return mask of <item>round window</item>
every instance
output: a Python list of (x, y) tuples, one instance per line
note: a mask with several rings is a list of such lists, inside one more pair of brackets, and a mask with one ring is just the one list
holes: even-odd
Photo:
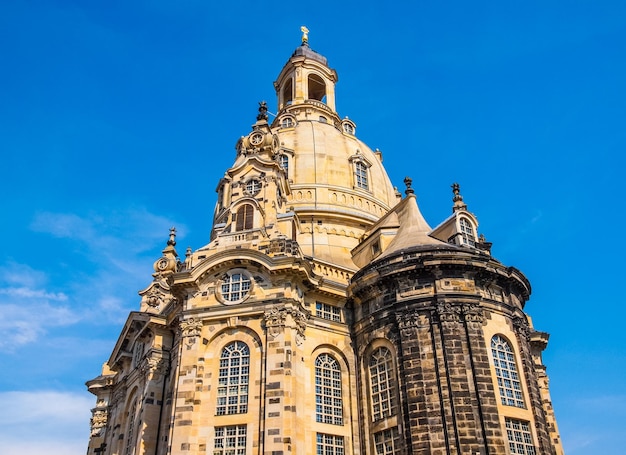
[(234, 303), (240, 302), (247, 297), (250, 291), (252, 283), (251, 279), (247, 274), (237, 271), (239, 272), (230, 273), (223, 279), (220, 288), (220, 293), (224, 301)]
[(246, 184), (246, 190), (250, 195), (254, 195), (258, 193), (260, 191), (261, 187), (261, 182), (257, 179), (250, 179)]

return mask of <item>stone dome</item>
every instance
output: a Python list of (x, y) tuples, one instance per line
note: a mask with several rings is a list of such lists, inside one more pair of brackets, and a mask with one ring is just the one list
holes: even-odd
[(288, 203), (299, 217), (303, 234), (298, 236), (298, 241), (306, 253), (320, 260), (352, 269), (356, 268), (352, 261), (350, 251), (358, 243), (366, 229), (387, 213), (400, 200), (400, 196), (394, 188), (382, 164), (382, 153), (371, 149), (356, 137), (356, 124), (346, 117), (341, 119), (335, 109), (335, 84), (338, 80), (337, 73), (327, 65), (327, 59), (303, 44), (291, 55), (274, 84), (278, 100), (278, 113), (271, 126), (278, 140), (278, 158), (287, 172), (291, 193)]
[(371, 150), (367, 145), (351, 134), (347, 134), (331, 123), (324, 122), (316, 118), (298, 120), (293, 127), (276, 129), (281, 148), (286, 153), (293, 151), (289, 178), (293, 197), (292, 203), (298, 212), (310, 205), (316, 212), (325, 211), (361, 218), (360, 222), (375, 222), (398, 202), (396, 193), (382, 164), (382, 154)]

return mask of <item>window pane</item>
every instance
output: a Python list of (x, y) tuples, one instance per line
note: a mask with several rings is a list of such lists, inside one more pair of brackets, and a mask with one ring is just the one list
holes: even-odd
[(531, 455), (535, 455), (535, 450), (528, 422), (508, 418), (505, 420), (507, 431), (507, 437), (509, 444), (510, 450), (512, 454)]
[[(322, 354), (316, 358), (315, 367), (316, 399), (317, 406), (316, 409), (316, 421), (338, 425), (343, 425), (342, 401), (341, 378), (340, 366), (336, 360), (331, 356), (327, 354)], [(334, 381), (330, 379), (331, 376), (337, 378)]]
[[(499, 391), (501, 398), (503, 404), (524, 408), (525, 406), (521, 390), (521, 385), (517, 371), (515, 360), (511, 346), (505, 338), (499, 335), (495, 335), (491, 341), (491, 349), (494, 366), (500, 368), (495, 368)], [(510, 357), (510, 361), (504, 361), (501, 359), (506, 359)]]
[(396, 414), (396, 409), (395, 397), (396, 395), (395, 387), (396, 387), (395, 377), (392, 372), (393, 370), (392, 355), (388, 348), (382, 347), (375, 350), (372, 354), (369, 365), (370, 387), (371, 388), (372, 418), (374, 421)]
[(219, 415), (244, 413), (247, 412), (248, 392), (248, 382), (249, 378), (247, 374), (242, 374), (243, 368), (239, 367), (240, 363), (249, 363), (249, 348), (244, 342), (236, 341), (226, 346), (222, 351), (220, 361), (220, 365), (226, 367), (219, 370), (218, 387), (217, 393), (218, 397), (216, 409), (216, 414)]

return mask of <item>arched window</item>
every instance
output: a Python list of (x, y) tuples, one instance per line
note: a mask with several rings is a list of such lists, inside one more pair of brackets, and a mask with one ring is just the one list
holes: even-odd
[(283, 100), (283, 105), (286, 106), (292, 104), (293, 98), (293, 86), (292, 79), (289, 79), (286, 83), (283, 88), (282, 94)]
[(134, 432), (135, 422), (135, 415), (137, 411), (137, 402), (135, 398), (130, 409), (128, 416), (127, 415), (128, 422), (126, 434), (126, 442), (125, 455), (130, 455), (134, 454), (135, 450), (135, 436)]
[(216, 415), (237, 414), (246, 413), (248, 409), (248, 395), (249, 375), (250, 355), (248, 346), (244, 343), (240, 341), (236, 341), (229, 344), (223, 348), (220, 358)]
[(342, 387), (340, 366), (336, 359), (325, 353), (318, 356), (315, 362), (315, 383), (316, 405), (316, 422), (343, 425), (342, 396)]
[(254, 213), (254, 207), (249, 204), (244, 204), (237, 210), (236, 215), (236, 231), (241, 231), (245, 230), (252, 229), (253, 225)]
[(371, 403), (372, 419), (375, 421), (396, 414), (395, 391), (395, 378), (393, 372), (392, 356), (390, 350), (384, 347), (380, 347), (373, 352), (370, 358), (369, 366), (369, 370), (371, 393)]
[(355, 187), (360, 188), (367, 190), (369, 189), (368, 176), (368, 169), (365, 163), (356, 160), (354, 169), (355, 175)]
[(460, 224), (462, 239), (462, 243), (466, 245), (475, 246), (475, 236), (473, 227), (469, 220), (465, 218), (460, 218)]
[(312, 100), (316, 100), (320, 101), (325, 102), (326, 96), (326, 86), (323, 79), (319, 75), (315, 74), (310, 74), (308, 77), (308, 98)]
[(132, 368), (136, 368), (139, 364), (143, 356), (145, 347), (144, 343), (137, 341), (136, 342), (133, 349), (132, 366)]
[(502, 404), (524, 408), (524, 402), (520, 379), (517, 369), (514, 353), (508, 341), (500, 335), (494, 335), (491, 340), (491, 349), (493, 361), (495, 369), (499, 392)]
[(284, 128), (290, 128), (294, 126), (294, 122), (292, 118), (290, 117), (286, 117), (281, 120), (281, 127)]

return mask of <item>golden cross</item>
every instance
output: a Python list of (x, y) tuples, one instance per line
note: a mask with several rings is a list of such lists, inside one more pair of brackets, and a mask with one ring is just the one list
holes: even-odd
[(308, 43), (308, 35), (309, 31), (307, 27), (302, 25), (300, 29), (303, 34), (302, 37), (302, 44), (304, 44)]

